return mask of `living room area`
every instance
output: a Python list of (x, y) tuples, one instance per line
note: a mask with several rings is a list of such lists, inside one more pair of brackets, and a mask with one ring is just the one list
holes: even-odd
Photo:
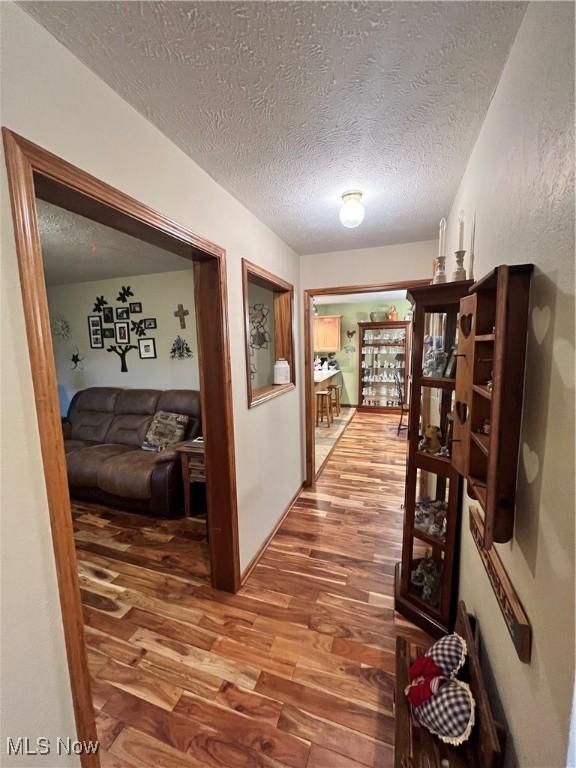
[(193, 265), (186, 259), (45, 200), (37, 199), (38, 222), (43, 257), (54, 359), (75, 536), (84, 599), (88, 605), (97, 605), (106, 595), (98, 592), (98, 581), (82, 578), (82, 572), (116, 568), (127, 562), (158, 569), (164, 556), (172, 569), (209, 584), (210, 560), (207, 539), (204, 451), (200, 398), (200, 381), (195, 311)]

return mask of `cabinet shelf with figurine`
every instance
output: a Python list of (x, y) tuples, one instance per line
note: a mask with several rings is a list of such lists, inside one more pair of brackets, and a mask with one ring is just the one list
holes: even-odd
[(477, 501), (483, 513), (483, 545), (488, 551), (494, 542), (501, 543), (509, 541), (513, 535), (518, 457), (523, 398), (525, 358), (530, 286), (533, 264), (511, 266), (501, 265), (470, 287), (469, 293), (460, 303), (455, 405), (453, 466), (467, 481), (467, 494)]
[(451, 460), (456, 386), (456, 348), (459, 330), (459, 300), (468, 293), (472, 280), (419, 287), (409, 291), (414, 304), (414, 313), (411, 358), (411, 398), (409, 410), (409, 440), (407, 461), (402, 561), (397, 564), (395, 577), (395, 606), (397, 610), (432, 635), (442, 635), (454, 626), (457, 592), (456, 566), (462, 481)]
[(400, 410), (403, 404), (408, 404), (408, 366), (410, 322), (401, 321), (359, 322), (359, 361), (358, 410), (365, 412), (391, 412)]

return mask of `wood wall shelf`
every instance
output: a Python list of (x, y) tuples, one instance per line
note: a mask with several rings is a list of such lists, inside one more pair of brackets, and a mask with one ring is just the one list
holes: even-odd
[[(483, 528), (484, 546), (488, 551), (494, 542), (507, 542), (513, 537), (517, 473), (522, 412), (527, 329), (530, 287), (533, 265), (501, 265), (472, 286), (460, 303), (461, 323), (466, 331), (459, 334), (456, 380), (456, 409), (463, 418), (455, 420), (455, 443), (452, 458), (453, 467), (468, 479), (469, 488), (484, 510), (485, 518)], [(481, 431), (486, 424), (491, 428), (488, 436)]]
[(475, 432), (471, 432), (470, 436), (484, 454), (488, 456), (489, 448), (489, 436), (483, 433)]
[(444, 388), (455, 388), (455, 378), (437, 377), (421, 376), (418, 380), (419, 386), (424, 386)]
[(472, 387), (473, 391), (477, 393), (488, 400), (492, 400), (492, 391), (485, 386), (481, 385), (473, 385)]
[(469, 518), (470, 530), (494, 591), (505, 622), (520, 660), (525, 663), (529, 663), (531, 658), (531, 652), (532, 632), (530, 623), (517, 594), (494, 546), (488, 552), (484, 546), (485, 535), (483, 521), (475, 508), (469, 507)]
[[(441, 442), (449, 445), (456, 380), (443, 376), (447, 360), (454, 350), (457, 334), (459, 303), (473, 282), (463, 282), (423, 286), (408, 292), (414, 303), (414, 312), (411, 369), (413, 373), (409, 420), (409, 446), (407, 462), (402, 563), (396, 567), (395, 609), (434, 636), (446, 633), (454, 626), (457, 596), (457, 568), (461, 490), (461, 479), (449, 457), (420, 451), (419, 445), (428, 424), (440, 428)], [(425, 566), (436, 572), (435, 588), (425, 592), (418, 583)], [(440, 537), (432, 534), (439, 524), (443, 527)], [(417, 509), (419, 514), (418, 527), (415, 522)]]

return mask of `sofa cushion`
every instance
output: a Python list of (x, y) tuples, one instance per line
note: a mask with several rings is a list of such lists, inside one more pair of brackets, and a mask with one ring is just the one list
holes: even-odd
[(200, 395), (199, 391), (189, 390), (167, 390), (162, 393), (158, 402), (157, 410), (182, 414), (189, 416), (189, 420), (188, 427), (184, 436), (187, 439), (195, 436), (199, 432), (201, 408)]
[(141, 389), (126, 389), (120, 393), (116, 401), (114, 410), (116, 414), (124, 414), (153, 415), (156, 411), (161, 394), (161, 390)]
[(94, 387), (81, 391), (74, 396), (69, 408), (68, 419), (71, 424), (70, 437), (74, 440), (82, 440), (94, 442), (103, 442), (113, 418), (116, 400), (121, 390), (116, 388)]
[(140, 449), (135, 451), (131, 450), (116, 456), (100, 464), (98, 470), (98, 486), (102, 491), (115, 496), (133, 499), (143, 500), (151, 498), (151, 477), (156, 465), (157, 455)]
[(188, 423), (188, 416), (181, 414), (158, 411), (153, 418), (141, 447), (147, 451), (164, 451), (168, 446), (181, 441), (186, 431)]
[(113, 420), (106, 434), (106, 442), (125, 445), (140, 448), (153, 418), (152, 415), (123, 414), (114, 416)]
[(85, 448), (97, 444), (93, 442), (85, 440), (81, 440), (65, 439), (64, 441), (65, 453), (67, 454), (80, 449)]
[(69, 485), (77, 487), (93, 487), (97, 485), (98, 472), (101, 465), (109, 459), (131, 450), (130, 446), (119, 445), (101, 444), (87, 447), (67, 453), (66, 457)]

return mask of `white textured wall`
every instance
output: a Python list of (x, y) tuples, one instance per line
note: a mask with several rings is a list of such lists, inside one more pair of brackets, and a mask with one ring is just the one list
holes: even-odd
[[(65, 416), (70, 401), (76, 391), (93, 386), (115, 386), (133, 388), (172, 389), (199, 389), (199, 379), (194, 298), (194, 279), (192, 270), (111, 279), (48, 287), (49, 314), (53, 320), (59, 313), (70, 322), (71, 334), (67, 340), (53, 334), (53, 344), (57, 375), (61, 411)], [(142, 303), (142, 314), (131, 314), (131, 320), (155, 318), (158, 328), (147, 331), (143, 338), (155, 338), (157, 359), (141, 359), (138, 350), (138, 338), (134, 333), (130, 333), (130, 343), (137, 348), (128, 352), (126, 360), (128, 370), (121, 373), (121, 360), (116, 353), (107, 351), (108, 346), (115, 344), (114, 339), (104, 339), (104, 349), (92, 349), (89, 344), (87, 316), (94, 316), (93, 307), (96, 296), (103, 296), (113, 308), (130, 305), (114, 301), (122, 285), (129, 285), (135, 295), (128, 300)], [(178, 335), (186, 340), (193, 353), (193, 358), (171, 359), (170, 354), (172, 344)], [(181, 329), (179, 320), (173, 313), (179, 303), (191, 313), (185, 318), (187, 328)], [(84, 359), (78, 368), (74, 369), (69, 358), (76, 347)], [(102, 328), (115, 328), (103, 322)]]
[(392, 282), (407, 280), (432, 278), (432, 263), (437, 255), (437, 240), (418, 242), (352, 250), (345, 250), (326, 253), (305, 255), (301, 257), (301, 286), (305, 289)]
[[(299, 315), (299, 261), (292, 250), (31, 19), (15, 5), (2, 2), (2, 123), (15, 131), (226, 248), (228, 268), (229, 313), (238, 490), (241, 561), (244, 567), (273, 527), (302, 480), (302, 440), (300, 425), (300, 387), (250, 411), (247, 407), (241, 275), (241, 257), (261, 265), (296, 285), (297, 319)], [(4, 294), (2, 304), (3, 351), (2, 424), (4, 440), (10, 446), (3, 454), (3, 471), (10, 480), (2, 487), (2, 584), (3, 588), (2, 661), (2, 728), (5, 733), (36, 735), (74, 733), (44, 486), (23, 315), (3, 157), (2, 161), (2, 265)], [(16, 764), (29, 766), (35, 762), (29, 758)], [(3, 755), (1, 765), (11, 765)], [(26, 585), (25, 597), (18, 585)]]
[(532, 624), (534, 638), (531, 664), (520, 663), (468, 529), (467, 503), (464, 510), (460, 575), (461, 595), (470, 610), (478, 615), (485, 645), (521, 768), (559, 768), (565, 764), (574, 664), (574, 137), (574, 6), (570, 3), (531, 3), (517, 37), (453, 205), (448, 224), (448, 251), (455, 250), (458, 212), (463, 208), (468, 222), (476, 210), (476, 278), (500, 263), (534, 263), (524, 414), (515, 535), (512, 543), (496, 546)]

